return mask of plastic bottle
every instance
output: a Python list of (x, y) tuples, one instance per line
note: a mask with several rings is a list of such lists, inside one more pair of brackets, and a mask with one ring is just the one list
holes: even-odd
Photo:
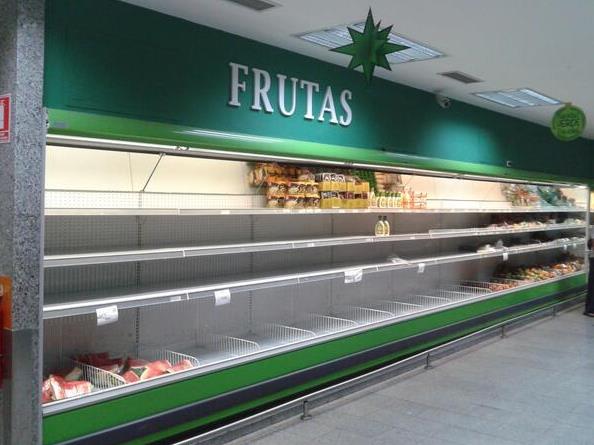
[(390, 224), (387, 219), (387, 216), (383, 216), (384, 234), (384, 236), (389, 236), (390, 234)]
[(402, 208), (402, 196), (401, 192), (397, 192), (396, 194), (395, 203), (395, 207), (398, 208)]
[(374, 233), (375, 231), (375, 236), (383, 236), (384, 234), (384, 225), (382, 219), (382, 215), (378, 216), (378, 220), (375, 224)]
[(376, 208), (378, 205), (378, 201), (377, 197), (373, 188), (372, 188), (369, 195), (369, 207), (372, 208)]
[(387, 202), (387, 200), (385, 194), (382, 192), (381, 191), (378, 201), (378, 207), (381, 208), (386, 208)]
[(387, 204), (386, 207), (389, 208), (393, 208), (394, 206), (394, 198), (393, 193), (389, 193), (388, 196), (387, 200)]

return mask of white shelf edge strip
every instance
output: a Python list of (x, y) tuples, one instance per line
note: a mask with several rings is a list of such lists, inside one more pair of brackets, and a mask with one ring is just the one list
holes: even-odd
[(105, 252), (57, 255), (49, 255), (44, 257), (44, 267), (48, 268), (139, 261), (144, 261), (190, 257), (195, 256), (216, 255), (273, 251), (371, 243), (464, 237), (485, 236), (559, 230), (586, 229), (585, 224), (551, 224), (544, 227), (540, 227), (516, 229), (466, 229), (445, 231), (430, 231), (426, 233), (414, 233), (385, 236), (360, 236), (325, 238), (302, 240), (290, 240), (284, 241), (202, 246)]
[(121, 309), (160, 303), (183, 301), (202, 296), (210, 298), (215, 290), (230, 289), (237, 291), (253, 290), (259, 286), (271, 285), (283, 282), (305, 283), (318, 279), (328, 279), (342, 276), (345, 271), (359, 268), (366, 273), (418, 267), (419, 264), (432, 265), (497, 257), (505, 255), (512, 255), (533, 252), (584, 245), (586, 241), (582, 240), (559, 243), (554, 242), (500, 249), (492, 252), (476, 253), (472, 252), (468, 253), (436, 257), (423, 258), (407, 261), (387, 262), (328, 269), (304, 273), (299, 273), (267, 277), (258, 279), (219, 283), (210, 285), (190, 287), (143, 293), (101, 299), (85, 300), (77, 302), (45, 305), (43, 310), (45, 318), (49, 318), (92, 313), (98, 308), (110, 305), (122, 305)]
[(45, 216), (99, 216), (103, 215), (118, 216), (141, 215), (185, 215), (189, 216), (210, 215), (299, 215), (326, 214), (342, 214), (379, 213), (383, 214), (404, 213), (420, 214), (427, 213), (586, 213), (586, 208), (568, 207), (570, 208), (558, 207), (534, 208), (515, 207), (517, 208), (493, 209), (466, 209), (462, 208), (438, 209), (411, 209), (389, 208), (349, 209), (274, 209), (256, 208), (234, 209), (193, 209), (163, 208), (159, 209), (137, 208), (126, 209), (122, 208), (45, 208)]

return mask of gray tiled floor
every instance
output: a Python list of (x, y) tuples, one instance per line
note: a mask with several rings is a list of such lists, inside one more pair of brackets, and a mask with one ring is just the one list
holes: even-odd
[(372, 445), (423, 444), (502, 444), (594, 444), (594, 320), (583, 316), (579, 307), (554, 319), (547, 319), (514, 332), (505, 340), (493, 340), (438, 362), (433, 370), (419, 371), (386, 381), (312, 411), (313, 419), (305, 422), (293, 418), (231, 443), (235, 445), (368, 444)]

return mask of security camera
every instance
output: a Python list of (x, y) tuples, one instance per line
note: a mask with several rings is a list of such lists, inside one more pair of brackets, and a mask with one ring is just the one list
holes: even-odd
[(447, 109), (451, 107), (451, 99), (447, 97), (440, 94), (436, 94), (435, 99), (436, 97), (436, 101), (440, 108), (445, 109)]

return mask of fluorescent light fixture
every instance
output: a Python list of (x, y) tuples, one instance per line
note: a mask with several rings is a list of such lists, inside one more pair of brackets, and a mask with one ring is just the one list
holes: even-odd
[(561, 101), (550, 97), (528, 88), (522, 88), (520, 89), (515, 89), (496, 91), (478, 92), (473, 94), (484, 99), (512, 108), (531, 107), (550, 105), (560, 105)]
[[(431, 48), (403, 37), (394, 33), (390, 33), (389, 38), (389, 42), (401, 45), (407, 46), (408, 49), (386, 55), (390, 64), (396, 64), (414, 61), (434, 59), (445, 55), (443, 53)], [(323, 30), (310, 32), (298, 35), (300, 39), (322, 46), (329, 48), (334, 48), (352, 43), (352, 40), (346, 26), (349, 26), (361, 32), (363, 31), (366, 22), (359, 22), (353, 25), (340, 25)]]

